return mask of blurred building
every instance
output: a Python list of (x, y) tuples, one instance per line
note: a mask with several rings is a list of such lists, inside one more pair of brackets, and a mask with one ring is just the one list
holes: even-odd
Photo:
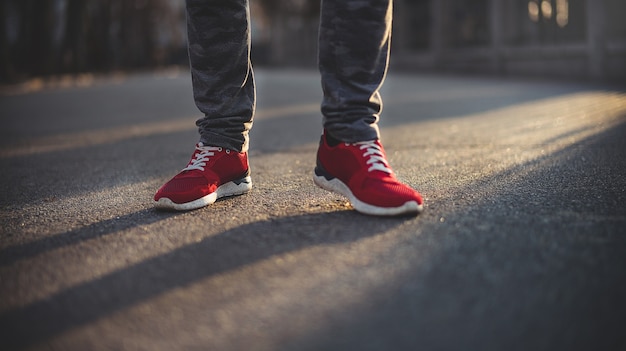
[[(626, 82), (626, 22), (623, 18), (626, 13), (626, 0), (395, 0), (392, 66), (396, 68), (429, 71), (556, 77)], [(265, 11), (269, 16), (269, 26), (264, 27), (270, 34), (266, 43), (266, 63), (278, 65), (314, 65), (319, 13), (315, 7), (301, 6), (318, 0), (284, 0), (291, 5), (291, 11), (278, 10)]]
[[(596, 79), (626, 82), (626, 0), (395, 0), (392, 67), (415, 70)], [(187, 64), (184, 1), (176, 0), (3, 0), (0, 4), (0, 83), (17, 81), (35, 76), (88, 72), (108, 72), (118, 70), (149, 69), (175, 64)], [(294, 66), (315, 67), (320, 0), (251, 0), (253, 57), (255, 65)]]
[(394, 24), (393, 61), (396, 66), (413, 69), (487, 73), (612, 80), (626, 82), (626, 22), (623, 18), (626, 13), (626, 1), (622, 0), (396, 0)]

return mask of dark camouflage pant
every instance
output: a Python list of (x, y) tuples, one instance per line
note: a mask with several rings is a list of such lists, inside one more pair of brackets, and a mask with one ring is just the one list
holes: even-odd
[[(382, 106), (379, 90), (387, 71), (391, 34), (392, 0), (323, 0), (319, 34), (319, 67), (324, 95), (321, 107), (324, 128), (334, 137), (345, 142), (354, 142), (379, 138), (377, 123)], [(201, 141), (207, 144), (245, 151), (248, 147), (248, 133), (251, 127), (255, 108), (255, 86), (250, 57), (249, 9), (247, 0), (186, 0), (190, 59), (195, 103), (205, 116), (197, 121)]]

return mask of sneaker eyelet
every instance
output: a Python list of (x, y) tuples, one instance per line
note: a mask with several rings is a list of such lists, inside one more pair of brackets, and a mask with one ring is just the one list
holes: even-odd
[(221, 152), (222, 150), (222, 148), (220, 147), (218, 147), (218, 152)]
[(230, 154), (231, 150), (229, 149), (227, 149), (226, 152), (228, 154)]

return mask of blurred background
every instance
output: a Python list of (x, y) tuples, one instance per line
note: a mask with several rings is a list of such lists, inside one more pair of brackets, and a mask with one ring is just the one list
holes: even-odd
[[(427, 71), (539, 76), (618, 81), (626, 81), (626, 0), (396, 0), (395, 7), (392, 68)], [(166, 67), (187, 65), (184, 0), (3, 0), (0, 4), (0, 83), (17, 83), (31, 78), (70, 74), (148, 70)], [(315, 67), (317, 30), (320, 4), (319, 0), (251, 0), (253, 49), (252, 53), (254, 65)]]

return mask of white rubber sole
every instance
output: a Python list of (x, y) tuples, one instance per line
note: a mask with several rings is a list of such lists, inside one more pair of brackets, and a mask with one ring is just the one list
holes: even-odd
[(395, 216), (417, 214), (423, 211), (423, 205), (418, 204), (416, 201), (409, 201), (398, 207), (379, 207), (365, 203), (356, 198), (346, 184), (345, 184), (337, 178), (334, 178), (329, 180), (325, 177), (314, 174), (313, 180), (316, 185), (323, 189), (340, 194), (348, 198), (351, 204), (356, 211), (364, 214), (376, 216)]
[(249, 192), (252, 188), (251, 176), (248, 176), (239, 180), (226, 183), (217, 188), (215, 192), (193, 201), (180, 204), (175, 203), (168, 198), (161, 198), (157, 201), (154, 202), (155, 207), (159, 209), (182, 211), (187, 211), (201, 208), (213, 203), (219, 199), (225, 197), (241, 195)]

